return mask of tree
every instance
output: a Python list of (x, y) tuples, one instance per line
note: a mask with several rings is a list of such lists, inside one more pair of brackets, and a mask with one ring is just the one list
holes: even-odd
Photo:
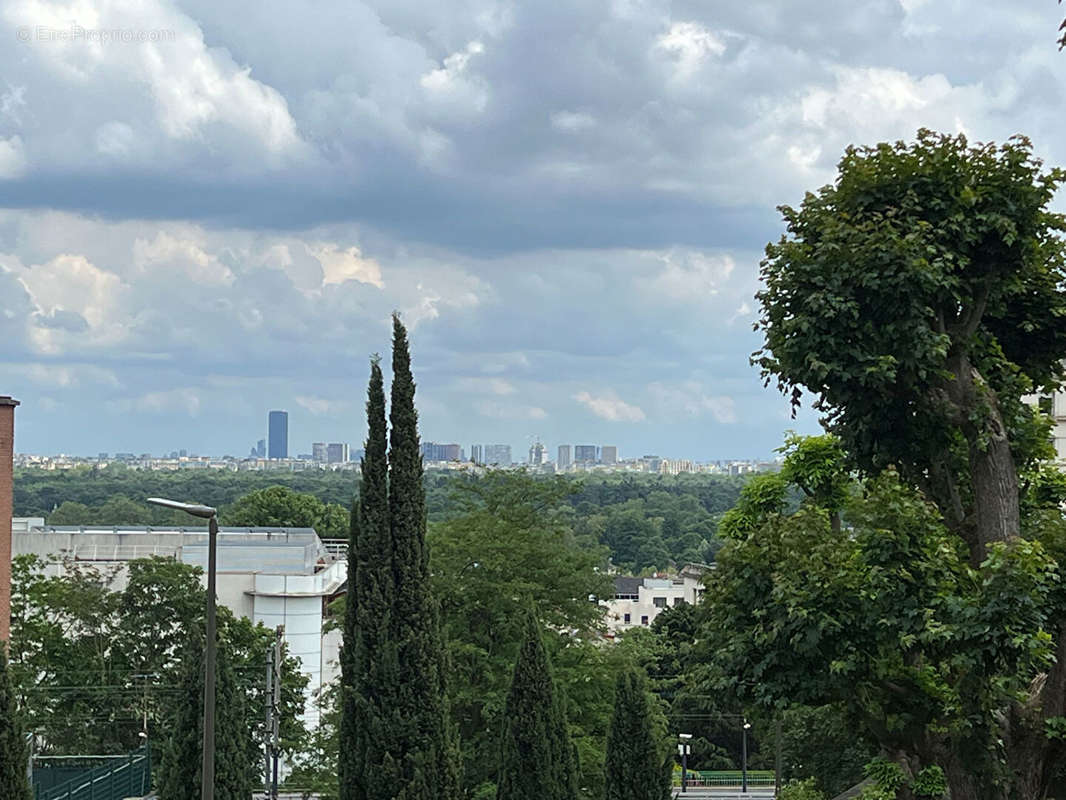
[(615, 692), (615, 704), (606, 746), (606, 800), (661, 800), (669, 785), (664, 786), (662, 747), (653, 734), (649, 704), (644, 678), (638, 670), (630, 669), (619, 675)]
[(713, 669), (704, 687), (733, 695), (747, 708), (772, 714), (788, 707), (836, 705), (846, 723), (874, 741), (901, 771), (901, 791), (913, 791), (925, 769), (944, 769), (954, 798), (996, 797), (1002, 769), (997, 742), (1002, 709), (1027, 688), (1032, 675), (1049, 664), (1051, 640), (1043, 628), (1048, 615), (1061, 601), (1057, 595), (1058, 566), (1040, 543), (1021, 540), (993, 544), (980, 572), (969, 566), (967, 550), (947, 528), (937, 510), (889, 470), (856, 486), (843, 507), (844, 526), (831, 526), (829, 511), (810, 498), (793, 514), (770, 512), (725, 545), (707, 585), (706, 626), (701, 635), (701, 660)]
[(764, 312), (757, 325), (767, 339), (754, 361), (799, 403), (802, 387), (815, 394), (828, 426), (862, 469), (873, 471), (892, 465), (937, 503), (949, 527), (967, 542), (975, 566), (982, 561), (990, 542), (1006, 540), (1020, 531), (1017, 467), (1034, 459), (1033, 414), (1020, 398), (1035, 388), (1054, 386), (1064, 377), (1066, 294), (1060, 289), (1066, 279), (1062, 217), (1046, 210), (1057, 187), (1066, 177), (1059, 169), (1044, 173), (1027, 140), (1018, 136), (1006, 144), (969, 146), (964, 136), (949, 137), (922, 130), (916, 142), (846, 150), (836, 183), (806, 197), (800, 209), (782, 207), (789, 234), (768, 247), (761, 274), (767, 286), (757, 295)]
[(438, 610), (431, 595), (426, 539), (426, 514), (422, 459), (414, 400), (415, 390), (406, 331), (397, 314), (393, 316), (392, 383), (391, 387), (388, 507), (393, 556), (394, 593), (390, 623), (398, 660), (403, 666), (403, 679), (394, 715), (394, 728), (399, 736), (400, 781), (422, 789), (428, 798), (454, 798), (459, 792), (457, 745), (446, 705), (446, 654), (440, 638)]
[(224, 524), (233, 526), (286, 527), (315, 527), (325, 510), (321, 501), (313, 495), (301, 493), (284, 486), (272, 486), (267, 488), (256, 490), (240, 498), (231, 505), (223, 509), (221, 516)]
[(28, 760), (28, 747), (22, 726), (9, 670), (5, 642), (0, 641), (0, 797), (12, 800), (29, 800), (32, 796), (27, 776)]
[(454, 478), (449, 500), (452, 516), (429, 529), (432, 587), (440, 605), (442, 628), (450, 656), (449, 693), (453, 718), (458, 723), (463, 755), (463, 777), (468, 794), (481, 796), (494, 792), (495, 764), (484, 756), (495, 747), (516, 657), (525, 638), (524, 613), (530, 603), (548, 627), (549, 648), (560, 652), (554, 668), (557, 683), (588, 686), (594, 695), (588, 703), (569, 704), (575, 741), (582, 749), (581, 786), (597, 787), (602, 777), (603, 738), (610, 709), (599, 712), (600, 700), (613, 683), (615, 663), (599, 659), (603, 607), (587, 598), (608, 596), (612, 589), (609, 576), (601, 569), (607, 559), (604, 548), (579, 546), (569, 523), (567, 499), (573, 486), (561, 477), (543, 479), (522, 472), (492, 471), (479, 479)]
[(506, 702), (496, 796), (497, 800), (575, 800), (577, 793), (573, 746), (570, 739), (562, 698), (556, 692), (547, 655), (541, 637), (540, 625), (531, 609), (525, 616), (525, 638), (515, 664), (511, 686)]
[[(259, 760), (259, 750), (248, 724), (248, 697), (234, 674), (229, 632), (223, 628), (220, 632), (216, 668), (215, 791), (218, 800), (248, 800), (255, 785)], [(183, 652), (181, 672), (181, 697), (160, 764), (159, 787), (160, 800), (183, 800), (201, 795), (202, 759), (204, 670), (202, 661), (203, 635), (190, 639)]]
[[(1042, 170), (1029, 141), (1019, 136), (1002, 145), (969, 145), (966, 139), (920, 131), (916, 142), (847, 149), (836, 183), (806, 197), (799, 210), (782, 207), (789, 233), (769, 246), (761, 269), (766, 288), (757, 295), (764, 311), (757, 326), (767, 339), (753, 360), (799, 403), (804, 389), (814, 394), (829, 431), (837, 435), (854, 466), (870, 476), (890, 467), (935, 503), (947, 529), (963, 546), (971, 569), (996, 562), (994, 545), (1014, 553), (1023, 525), (1019, 473), (1028, 473), (1047, 452), (1045, 422), (1021, 400), (1025, 394), (1056, 387), (1063, 380), (1066, 351), (1066, 258), (1062, 236), (1064, 219), (1046, 209), (1066, 172)], [(1032, 686), (1028, 697), (1000, 708), (994, 741), (1000, 741), (1014, 791), (1025, 797), (1041, 797), (1047, 790), (1060, 743), (1043, 735), (1049, 721), (1066, 715), (1066, 617), (1049, 608), (1057, 652), (1053, 666), (1016, 678)], [(971, 778), (968, 787), (952, 784), (953, 797), (979, 791)]]
[(351, 516), (351, 534), (348, 556), (349, 589), (346, 600), (341, 657), (341, 710), (338, 769), (340, 800), (375, 800), (392, 796), (395, 769), (389, 720), (394, 689), (399, 677), (399, 664), (390, 635), (393, 589), (393, 551), (389, 524), (385, 402), (381, 368), (376, 356), (372, 361), (367, 403), (368, 433), (361, 468), (362, 480), (357, 501)]
[(354, 592), (346, 606), (340, 767), (339, 785), (342, 799), (405, 797), (411, 800), (451, 800), (459, 791), (457, 747), (447, 708), (445, 687), (446, 655), (440, 637), (438, 614), (429, 585), (425, 493), (406, 329), (394, 314), (389, 450), (384, 452), (384, 399), (380, 368), (376, 360), (372, 364), (367, 406), (369, 431), (358, 505), (353, 515), (350, 566), (355, 566)]

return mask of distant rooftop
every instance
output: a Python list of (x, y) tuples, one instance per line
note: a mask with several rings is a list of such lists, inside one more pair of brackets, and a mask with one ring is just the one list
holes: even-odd
[[(13, 520), (14, 553), (34, 553), (44, 558), (71, 557), (80, 561), (105, 562), (122, 562), (144, 557), (167, 556), (206, 568), (207, 562), (208, 531), (206, 527), (143, 526), (50, 526), (36, 523), (39, 519)], [(308, 574), (336, 559), (312, 528), (250, 527), (221, 527), (218, 538), (218, 568), (220, 572), (256, 572)]]

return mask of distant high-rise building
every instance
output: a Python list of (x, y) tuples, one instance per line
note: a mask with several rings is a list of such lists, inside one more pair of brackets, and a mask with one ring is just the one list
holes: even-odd
[(557, 464), (557, 469), (567, 469), (571, 464), (571, 449), (570, 445), (558, 445)]
[(462, 456), (462, 448), (457, 444), (442, 444), (431, 442), (423, 442), (421, 445), (423, 460), (428, 462), (455, 461), (461, 460)]
[(543, 444), (538, 440), (530, 447), (528, 459), (528, 463), (532, 466), (539, 466), (546, 462), (546, 450)]
[(312, 460), (318, 463), (326, 463), (328, 458), (327, 448), (327, 444), (323, 442), (314, 442), (312, 445)]
[(576, 445), (574, 449), (574, 459), (576, 464), (587, 465), (594, 464), (598, 461), (597, 454), (597, 446), (593, 445)]
[(617, 447), (605, 445), (601, 447), (601, 462), (606, 465), (613, 465), (617, 463)]
[(268, 412), (268, 434), (269, 446), (268, 450), (270, 459), (284, 459), (288, 457), (288, 416), (286, 411), (276, 410)]
[(107, 460), (109, 457), (109, 453), (105, 452), (100, 452), (98, 455), (98, 459), (101, 460)]
[(511, 446), (503, 444), (486, 444), (484, 447), (484, 463), (489, 465), (510, 466), (512, 462)]
[[(261, 439), (257, 441), (255, 450), (258, 458), (266, 458), (266, 439)], [(181, 454), (183, 457), (186, 453), (182, 450)]]
[(188, 451), (185, 449), (180, 449), (178, 452), (179, 457), (184, 458), (188, 456)]
[(471, 462), (478, 464), (484, 464), (483, 453), (483, 446), (479, 444), (471, 444)]
[(346, 443), (329, 443), (326, 450), (326, 461), (331, 464), (340, 463), (347, 463), (349, 460), (349, 445)]

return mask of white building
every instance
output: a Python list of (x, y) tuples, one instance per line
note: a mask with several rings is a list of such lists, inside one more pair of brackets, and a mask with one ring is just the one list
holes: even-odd
[(649, 626), (663, 609), (683, 603), (696, 604), (704, 591), (703, 576), (711, 567), (699, 564), (688, 564), (674, 577), (640, 578), (636, 577), (616, 576), (614, 580), (614, 597), (602, 603), (607, 608), (606, 621), (609, 631), (614, 635), (634, 627)]
[[(327, 603), (346, 590), (346, 560), (342, 553), (330, 551), (312, 528), (227, 528), (220, 528), (217, 551), (217, 601), (237, 614), (272, 630), (282, 624), (289, 654), (297, 658), (309, 680), (303, 720), (310, 728), (318, 724), (319, 710), (312, 700), (315, 693), (337, 675), (341, 631), (322, 632)], [(98, 527), (45, 526), (39, 517), (12, 520), (13, 554), (36, 554), (46, 562), (48, 575), (61, 575), (68, 560), (115, 570), (110, 589), (120, 591), (129, 579), (125, 563), (138, 557), (165, 556), (206, 569), (208, 536), (206, 528)]]
[(1056, 459), (1060, 465), (1066, 467), (1066, 391), (1060, 391), (1045, 400), (1042, 404), (1051, 415), (1053, 419), (1052, 435), (1056, 453)]

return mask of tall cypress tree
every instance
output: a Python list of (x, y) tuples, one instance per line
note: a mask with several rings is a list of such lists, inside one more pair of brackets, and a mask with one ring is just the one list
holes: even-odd
[(458, 751), (446, 706), (445, 687), (445, 655), (440, 636), (438, 613), (430, 591), (426, 542), (426, 517), (422, 459), (414, 400), (415, 394), (406, 329), (394, 314), (390, 415), (389, 482), (389, 521), (393, 551), (393, 598), (391, 632), (403, 676), (396, 688), (394, 724), (401, 748), (394, 753), (400, 764), (400, 781), (408, 798), (420, 797), (435, 800), (450, 800), (458, 795)]
[(642, 674), (635, 668), (620, 673), (616, 685), (614, 709), (607, 736), (605, 769), (606, 773), (605, 800), (663, 800), (664, 774), (662, 751), (652, 729), (648, 698)]
[(27, 776), (28, 754), (27, 744), (19, 718), (8, 666), (6, 642), (0, 641), (0, 798), (7, 800), (29, 800), (32, 796)]
[(391, 427), (386, 451), (385, 401), (381, 368), (376, 358), (372, 363), (367, 405), (368, 431), (359, 498), (353, 508), (349, 557), (349, 585), (341, 659), (343, 703), (340, 737), (339, 782), (341, 800), (452, 800), (458, 795), (457, 750), (449, 721), (444, 690), (444, 650), (440, 639), (438, 617), (429, 589), (425, 529), (425, 500), (409, 350), (404, 326), (393, 316), (393, 378), (390, 415)]
[(497, 800), (575, 800), (577, 792), (575, 756), (561, 697), (556, 694), (548, 658), (543, 644), (539, 623), (531, 610), (525, 622), (525, 637), (517, 658), (510, 691), (506, 702), (497, 787)]
[[(184, 800), (200, 796), (202, 776), (203, 697), (204, 687), (203, 636), (191, 638), (183, 652), (181, 668), (181, 692), (170, 729), (170, 737), (165, 744), (159, 770), (158, 789), (160, 800)], [(247, 695), (236, 679), (224, 630), (220, 630), (216, 667), (215, 796), (218, 800), (248, 800), (255, 786), (258, 766), (258, 748), (246, 724)]]
[(401, 677), (390, 625), (393, 593), (393, 557), (389, 513), (389, 487), (384, 387), (379, 358), (372, 358), (367, 404), (368, 433), (362, 462), (360, 492), (352, 512), (348, 562), (348, 589), (341, 656), (342, 686), (342, 711), (339, 762), (340, 800), (381, 800), (392, 796), (395, 786), (395, 763), (391, 753), (396, 751), (392, 726), (394, 690)]

